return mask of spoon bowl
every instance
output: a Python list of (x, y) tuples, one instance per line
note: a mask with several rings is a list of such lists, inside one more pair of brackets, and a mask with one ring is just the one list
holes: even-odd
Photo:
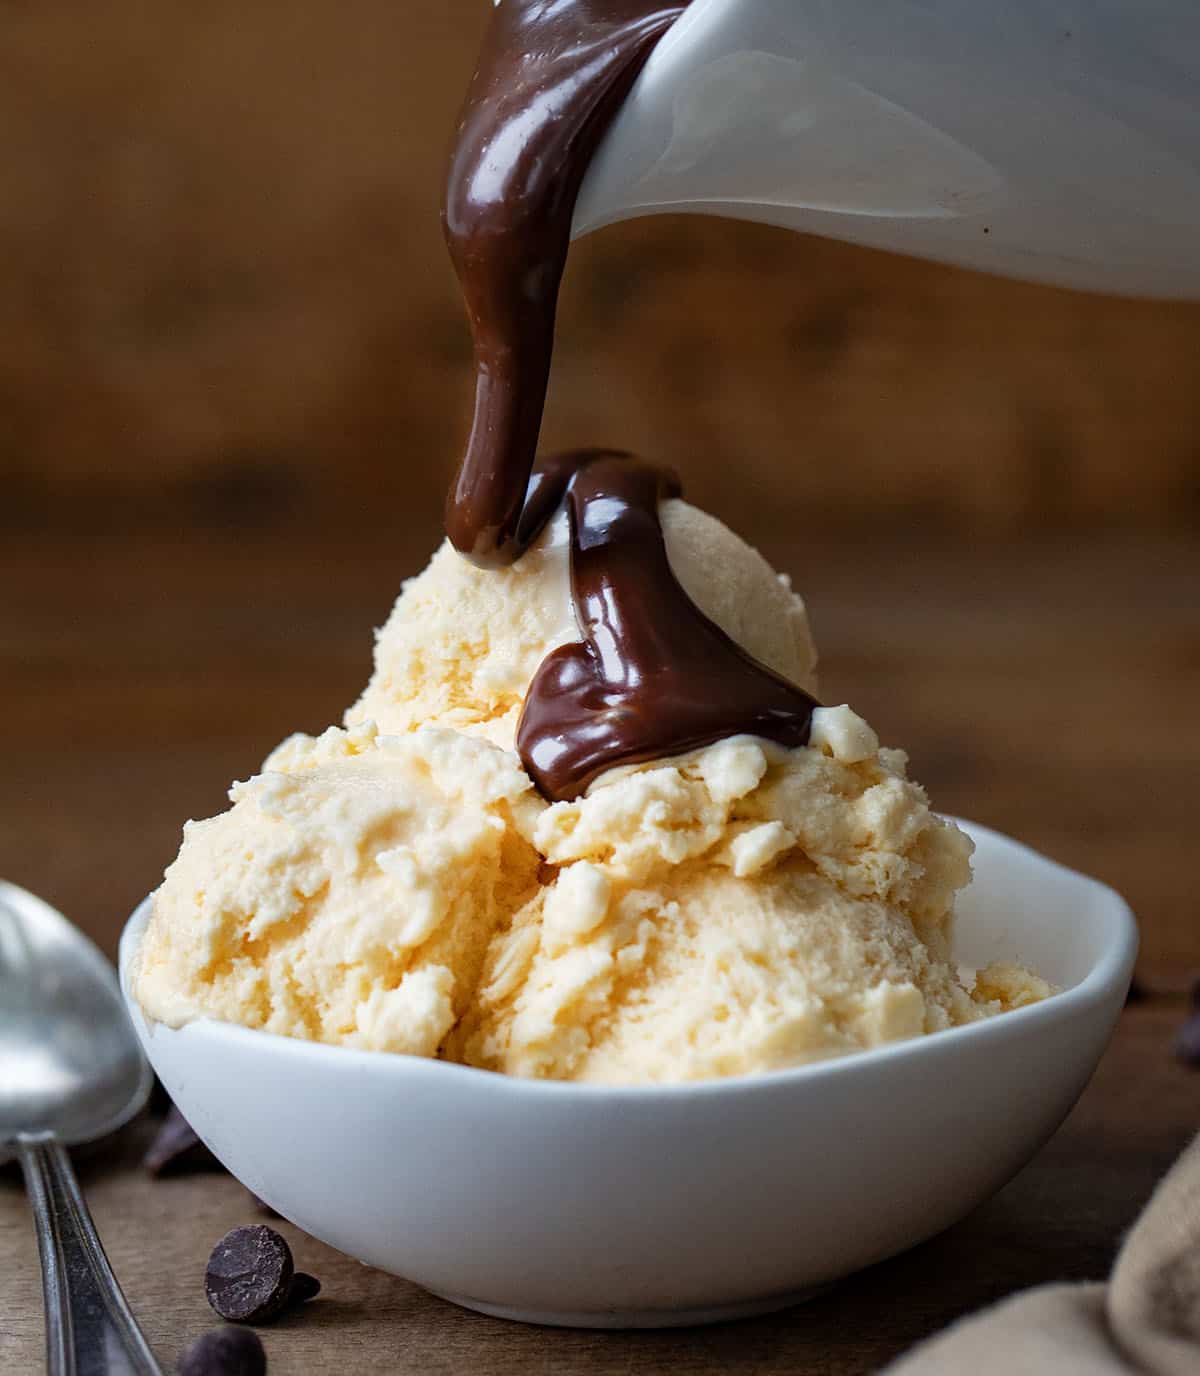
[(114, 969), (97, 948), (49, 904), (15, 885), (0, 882), (0, 1068), (0, 1160), (18, 1136), (49, 1134), (68, 1147), (92, 1141), (119, 1129), (143, 1107), (152, 1085), (152, 1073), (126, 1015)]
[(963, 1216), (1008, 1180), (1055, 1130), (1089, 1079), (1123, 1003), (1137, 944), (1132, 916), (1118, 894), (981, 827), (967, 825), (977, 844), (976, 879), (960, 903), (959, 952), (972, 965), (1017, 956), (1063, 988), (1046, 1002), (964, 1027), (832, 1061), (759, 1075), (695, 1084), (621, 1088), (517, 1079), (434, 1060), (313, 1044), (201, 1018), (176, 1029), (146, 1021), (129, 990), (150, 901), (132, 916), (122, 941), (122, 979), (134, 1024), (162, 1080), (198, 1134), (249, 1188), (306, 1231), (371, 1265), (394, 1272), (473, 1309), (532, 1322), (588, 1326), (660, 1326), (716, 1320), (775, 1308), (929, 1237)]

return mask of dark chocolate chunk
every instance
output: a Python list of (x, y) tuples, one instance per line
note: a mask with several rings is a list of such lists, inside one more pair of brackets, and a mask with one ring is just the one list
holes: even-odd
[(154, 1177), (208, 1170), (223, 1170), (222, 1166), (196, 1134), (177, 1107), (172, 1104), (167, 1111), (163, 1124), (143, 1159), (144, 1168)]
[(1190, 995), (1190, 1000), (1193, 1008), (1200, 1011), (1200, 978), (1198, 978), (1191, 984)]
[(279, 1233), (264, 1224), (234, 1228), (218, 1242), (211, 1253), (205, 1275), (206, 1295), (213, 1310), (228, 1321), (240, 1323), (266, 1323), (277, 1317), (288, 1305), (294, 1271), (293, 1258), (287, 1242)]
[(1200, 1069), (1200, 1010), (1190, 1016), (1182, 1025), (1176, 1037), (1174, 1049), (1176, 1057), (1189, 1068)]
[(308, 1273), (296, 1272), (293, 1276), (288, 1298), (288, 1308), (297, 1307), (316, 1297), (322, 1289), (321, 1282), (316, 1278)]
[(187, 1347), (179, 1359), (176, 1370), (179, 1376), (265, 1376), (268, 1365), (261, 1341), (252, 1330), (229, 1327), (223, 1327), (206, 1332)]

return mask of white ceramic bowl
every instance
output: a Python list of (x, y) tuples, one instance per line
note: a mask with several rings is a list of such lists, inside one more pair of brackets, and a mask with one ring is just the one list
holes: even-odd
[(248, 1186), (312, 1236), (473, 1309), (528, 1321), (584, 1326), (657, 1326), (713, 1320), (781, 1307), (838, 1278), (913, 1245), (958, 1220), (1012, 1177), (1056, 1129), (1093, 1073), (1123, 1003), (1138, 942), (1132, 915), (1117, 893), (973, 824), (977, 878), (960, 903), (959, 953), (968, 964), (1018, 957), (1064, 988), (1055, 998), (994, 1020), (830, 1062), (752, 1077), (683, 1086), (612, 1088), (521, 1080), (430, 1060), (321, 1046), (202, 1019), (177, 1030), (148, 1024), (128, 993), (129, 968), (148, 915), (148, 903), (134, 912), (121, 942), (122, 987), (147, 1054), (172, 1097), (213, 1152)]

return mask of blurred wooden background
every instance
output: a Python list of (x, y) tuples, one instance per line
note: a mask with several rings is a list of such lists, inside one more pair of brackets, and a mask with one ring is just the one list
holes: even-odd
[[(133, 0), (52, 1), (0, 10), (0, 262), (0, 472), (10, 519), (79, 499), (124, 507), (169, 497), (176, 520), (232, 491), (266, 509), (342, 507), (428, 525), (466, 422), (468, 342), (436, 218), (442, 163), (487, 0), (292, 0), (143, 5)], [(751, 226), (666, 219), (613, 229), (578, 248), (566, 293), (547, 442), (633, 445), (681, 464), (696, 494), (752, 531), (765, 520), (853, 525), (908, 516), (974, 528), (1200, 522), (1200, 306), (1113, 303), (994, 281)]]
[[(121, 913), (157, 879), (185, 818), (219, 808), (228, 778), (247, 774), (281, 734), (333, 721), (366, 678), (370, 628), (437, 540), (442, 492), (465, 429), (470, 389), (468, 339), (436, 216), (448, 135), (488, 7), (486, 0), (212, 0), (208, 3), (49, 0), (0, 7), (0, 695), (0, 872), (45, 891), (111, 945)], [(577, 246), (565, 293), (546, 444), (621, 444), (676, 463), (694, 499), (716, 510), (794, 574), (814, 609), (830, 696), (857, 701), (889, 740), (906, 743), (940, 804), (995, 823), (1127, 889), (1144, 917), (1149, 955), (1160, 962), (1200, 962), (1200, 937), (1182, 857), (1190, 851), (1200, 685), (1200, 305), (1108, 301), (998, 281), (742, 224), (667, 218), (614, 228)]]

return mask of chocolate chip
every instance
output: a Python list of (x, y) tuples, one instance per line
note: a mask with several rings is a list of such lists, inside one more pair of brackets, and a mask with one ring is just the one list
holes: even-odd
[(288, 1308), (297, 1307), (316, 1297), (322, 1289), (321, 1282), (313, 1276), (306, 1273), (296, 1272), (293, 1276), (288, 1297)]
[(179, 1359), (176, 1370), (179, 1376), (265, 1376), (267, 1365), (265, 1353), (261, 1341), (252, 1330), (229, 1327), (223, 1327), (204, 1334), (188, 1346)]
[(1182, 1025), (1176, 1037), (1174, 1049), (1176, 1057), (1187, 1066), (1194, 1069), (1200, 1069), (1200, 1011), (1192, 1014)]
[(288, 1304), (294, 1271), (292, 1255), (285, 1238), (265, 1224), (234, 1228), (218, 1242), (211, 1253), (205, 1275), (206, 1294), (212, 1308), (223, 1318), (237, 1323), (266, 1323), (277, 1317)]
[(143, 1165), (150, 1174), (157, 1177), (206, 1170), (222, 1170), (221, 1165), (195, 1133), (177, 1107), (172, 1104), (168, 1110), (162, 1126), (143, 1159)]
[(1196, 978), (1191, 985), (1190, 994), (1190, 1000), (1193, 1008), (1200, 1011), (1200, 978)]

